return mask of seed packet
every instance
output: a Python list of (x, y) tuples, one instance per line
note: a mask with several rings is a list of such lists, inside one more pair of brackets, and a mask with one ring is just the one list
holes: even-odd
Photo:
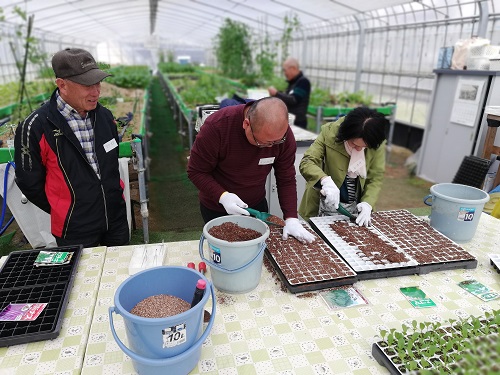
[(457, 284), (461, 287), (482, 300), (483, 301), (490, 301), (499, 298), (500, 294), (496, 292), (490, 288), (475, 280), (466, 280)]
[(342, 287), (334, 288), (323, 291), (319, 293), (329, 307), (334, 310), (360, 305), (368, 304), (368, 302), (364, 296), (353, 286), (346, 287)]
[(0, 321), (33, 321), (40, 315), (43, 310), (47, 305), (47, 303), (30, 303), (14, 304), (10, 303), (8, 306), (3, 309), (0, 313)]
[(401, 287), (400, 290), (405, 296), (412, 306), (416, 308), (423, 308), (432, 307), (436, 306), (432, 300), (426, 296), (425, 292), (417, 286), (412, 286), (410, 287)]
[(35, 261), (34, 266), (44, 266), (61, 265), (69, 264), (73, 255), (73, 252), (49, 251), (40, 251)]

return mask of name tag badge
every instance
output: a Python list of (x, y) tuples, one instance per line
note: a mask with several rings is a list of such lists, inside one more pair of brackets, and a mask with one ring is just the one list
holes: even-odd
[(275, 159), (275, 157), (270, 157), (266, 158), (261, 158), (259, 161), (259, 165), (266, 165), (273, 164)]
[(114, 138), (104, 144), (103, 146), (106, 152), (107, 153), (119, 146)]

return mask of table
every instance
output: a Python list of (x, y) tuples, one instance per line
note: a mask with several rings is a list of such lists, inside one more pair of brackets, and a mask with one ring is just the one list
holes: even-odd
[[(500, 300), (494, 300), (486, 303), (459, 287), (456, 283), (468, 279), (475, 279), (500, 292), (500, 274), (490, 265), (488, 254), (500, 250), (500, 220), (483, 213), (474, 238), (462, 246), (478, 259), (478, 268), (470, 270), (460, 269), (417, 275), (361, 281), (354, 284), (368, 300), (370, 304), (334, 311), (329, 309), (316, 292), (296, 295), (284, 291), (276, 277), (264, 267), (260, 283), (256, 289), (246, 294), (232, 295), (217, 292), (217, 311), (213, 328), (209, 337), (203, 345), (201, 359), (192, 374), (344, 374), (385, 374), (389, 372), (377, 363), (371, 354), (371, 348), (380, 329), (401, 328), (401, 324), (410, 324), (412, 320), (423, 321), (443, 321), (450, 318), (464, 318), (470, 315), (482, 315), (487, 311), (500, 308)], [(115, 290), (128, 276), (128, 265), (134, 246), (107, 248), (81, 374), (134, 374), (132, 362), (119, 348), (113, 338), (109, 327), (108, 308), (112, 306)], [(186, 265), (189, 261), (199, 262), (198, 241), (168, 243), (164, 265)], [(434, 308), (414, 309), (399, 291), (399, 287), (419, 285), (436, 304)], [(115, 314), (115, 328), (120, 338), (127, 343), (122, 317)], [(211, 309), (209, 301), (205, 309)]]
[(84, 359), (93, 313), (106, 254), (106, 246), (83, 249), (65, 313), (59, 336), (55, 339), (23, 344), (0, 348), (0, 374), (4, 375), (13, 374), (25, 375), (30, 374), (80, 374)]

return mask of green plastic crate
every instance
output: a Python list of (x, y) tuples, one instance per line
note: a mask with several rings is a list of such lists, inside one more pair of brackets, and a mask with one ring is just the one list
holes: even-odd
[[(335, 117), (341, 115), (345, 115), (352, 111), (356, 107), (322, 107), (322, 117)], [(376, 111), (385, 115), (391, 115), (395, 108), (394, 104), (389, 106), (377, 107), (369, 107), (372, 109), (376, 110)], [(318, 112), (318, 107), (314, 106), (308, 106), (308, 113), (316, 116)]]

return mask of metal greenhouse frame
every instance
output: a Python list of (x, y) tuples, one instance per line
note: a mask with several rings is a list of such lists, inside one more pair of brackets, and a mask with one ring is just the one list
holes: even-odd
[[(499, 44), (499, 16), (500, 0), (419, 0), (413, 1), (387, 0), (375, 2), (360, 0), (351, 6), (344, 2), (329, 0), (317, 0), (305, 2), (298, 0), (255, 0), (250, 3), (238, 0), (183, 0), (153, 1), (138, 0), (125, 4), (116, 0), (102, 1), (69, 2), (58, 0), (34, 1), (2, 0), (0, 7), (0, 84), (17, 79), (16, 56), (13, 50), (22, 51), (22, 41), (19, 36), (19, 28), (24, 26), (18, 10), (35, 15), (33, 35), (39, 40), (40, 47), (49, 55), (67, 46), (78, 46), (89, 49), (101, 61), (113, 64), (149, 64), (154, 71), (160, 50), (188, 51), (192, 54), (199, 53), (203, 64), (217, 66), (211, 44), (225, 18), (229, 18), (247, 24), (257, 45), (267, 38), (272, 41), (277, 55), (277, 62), (282, 61), (283, 34), (285, 30), (284, 19), (296, 17), (301, 25), (293, 31), (288, 48), (289, 54), (298, 58), (303, 69), (314, 85), (334, 93), (362, 90), (377, 103), (397, 103), (396, 119), (400, 123), (421, 129), (425, 126), (439, 49), (454, 46), (457, 41), (476, 36), (487, 38), (493, 44)], [(36, 79), (36, 68), (28, 64), (27, 79)]]

